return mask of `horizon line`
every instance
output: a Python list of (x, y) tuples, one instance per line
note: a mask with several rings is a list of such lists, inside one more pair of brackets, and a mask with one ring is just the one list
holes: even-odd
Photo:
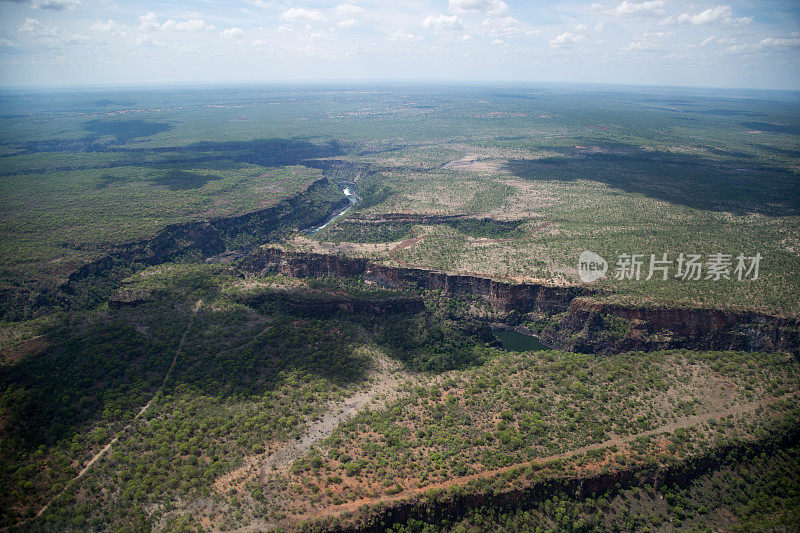
[(108, 89), (189, 88), (259, 86), (323, 86), (327, 84), (333, 86), (366, 86), (385, 87), (394, 85), (407, 86), (455, 86), (474, 87), (503, 85), (520, 86), (585, 86), (610, 87), (708, 90), (737, 91), (752, 91), (800, 93), (800, 88), (770, 88), (735, 86), (714, 86), (644, 83), (627, 83), (580, 81), (491, 79), (486, 80), (421, 78), (415, 79), (387, 78), (330, 79), (299, 78), (293, 79), (258, 80), (233, 80), (213, 81), (207, 80), (104, 83), (3, 85), (0, 81), (0, 91)]

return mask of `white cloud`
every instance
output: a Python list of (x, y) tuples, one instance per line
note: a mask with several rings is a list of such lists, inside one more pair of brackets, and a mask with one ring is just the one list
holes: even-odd
[(650, 0), (642, 2), (631, 2), (624, 0), (614, 9), (613, 13), (617, 15), (648, 15), (663, 14), (664, 0)]
[(664, 40), (673, 35), (673, 33), (661, 32), (648, 32), (634, 37), (635, 40), (628, 44), (624, 49), (628, 51), (644, 50), (649, 51), (664, 51), (670, 49), (670, 44)]
[(231, 27), (223, 30), (219, 35), (224, 38), (237, 39), (241, 39), (245, 37), (245, 33), (241, 28), (237, 27)]
[(796, 31), (791, 37), (785, 38), (766, 38), (761, 40), (756, 46), (761, 49), (768, 48), (800, 47), (800, 36)]
[(422, 36), (411, 33), (401, 29), (397, 29), (386, 36), (387, 40), (394, 42), (410, 42), (422, 40)]
[(139, 17), (140, 29), (151, 31), (184, 31), (188, 32), (211, 31), (215, 30), (214, 26), (206, 23), (203, 19), (197, 18), (191, 18), (180, 22), (170, 19), (161, 24), (158, 22), (158, 18), (156, 14), (152, 12), (148, 13)]
[(123, 36), (127, 33), (124, 31), (122, 26), (112, 19), (109, 19), (105, 21), (100, 20), (90, 27), (91, 31), (92, 30), (109, 33), (115, 36)]
[(171, 19), (167, 20), (161, 27), (162, 30), (171, 30), (191, 32), (208, 31), (214, 31), (215, 27), (213, 25), (207, 24), (203, 19), (193, 18), (180, 22), (176, 22)]
[(708, 24), (731, 16), (731, 10), (730, 6), (720, 5), (713, 8), (707, 9), (695, 15), (691, 15), (686, 12), (678, 17), (678, 21), (683, 23), (700, 24)]
[(485, 15), (494, 16), (505, 15), (508, 11), (508, 5), (502, 0), (449, 0), (449, 10), (454, 13), (460, 14), (465, 13), (480, 13)]
[(795, 48), (800, 47), (800, 32), (794, 32), (787, 37), (770, 37), (764, 38), (756, 42), (741, 42), (734, 39), (718, 39), (719, 44), (730, 44), (728, 50), (735, 53), (746, 52), (756, 52), (760, 51), (767, 52), (781, 52), (788, 48)]
[(337, 14), (350, 17), (359, 14), (363, 12), (363, 8), (359, 6), (352, 4), (340, 4), (336, 6), (335, 11)]
[(122, 29), (120, 25), (112, 19), (108, 19), (107, 21), (98, 21), (90, 27), (90, 29), (98, 31), (108, 32), (116, 34), (123, 34)]
[(647, 50), (651, 51), (662, 50), (664, 49), (663, 44), (649, 41), (633, 41), (626, 46), (624, 50), (628, 51)]
[(436, 31), (447, 30), (459, 30), (464, 28), (458, 16), (454, 15), (449, 16), (442, 14), (438, 16), (429, 16), (424, 19), (422, 23), (423, 27), (436, 30)]
[(42, 43), (48, 46), (52, 46), (58, 44), (65, 44), (70, 45), (87, 43), (90, 40), (88, 36), (61, 31), (57, 26), (49, 26), (34, 18), (26, 18), (24, 22), (18, 29), (18, 31), (29, 34), (33, 37), (40, 39)]
[[(385, 0), (337, 0), (329, 2), (294, 0), (261, 0), (262, 9), (255, 6), (257, 0), (245, 0), (241, 10), (207, 11), (209, 2), (192, 1), (180, 8), (164, 3), (138, 3), (132, 12), (117, 0), (0, 0), (0, 9), (11, 6), (18, 17), (0, 21), (0, 36), (17, 45), (15, 50), (2, 40), (4, 68), (54, 83), (60, 81), (54, 72), (33, 72), (35, 61), (88, 66), (74, 69), (75, 82), (85, 75), (90, 82), (100, 77), (101, 64), (131, 64), (131, 69), (106, 70), (111, 78), (152, 78), (188, 77), (210, 60), (222, 66), (202, 75), (210, 78), (268, 76), (280, 71), (281, 76), (360, 77), (365, 71), (379, 78), (401, 70), (408, 78), (436, 75), (459, 77), (510, 75), (533, 79), (547, 75), (557, 79), (686, 84), (784, 86), (797, 79), (800, 39), (781, 8), (765, 5), (748, 27), (741, 16), (750, 14), (751, 4), (726, 0), (589, 0), (582, 2), (547, 2), (531, 7), (521, 0), (414, 0), (389, 2)], [(307, 67), (321, 53), (346, 59), (341, 65)], [(272, 69), (251, 70), (268, 55)], [(171, 53), (150, 55), (137, 46), (162, 46), (151, 50)], [(180, 57), (175, 52), (190, 47), (198, 52)], [(35, 10), (46, 3), (59, 11)], [(681, 69), (660, 68), (662, 63), (680, 65)], [(87, 43), (91, 46), (69, 46), (65, 43)], [(491, 62), (502, 55), (503, 64)], [(140, 51), (125, 56), (131, 47)], [(668, 17), (671, 25), (658, 24)]]
[(159, 30), (161, 27), (158, 21), (156, 14), (152, 12), (148, 12), (148, 13), (139, 17), (140, 28), (144, 30)]
[(282, 13), (280, 17), (281, 20), (291, 22), (298, 22), (302, 21), (311, 22), (317, 22), (324, 21), (326, 18), (324, 14), (320, 11), (315, 9), (295, 8), (290, 8)]
[(58, 34), (58, 28), (54, 26), (48, 26), (44, 24), (37, 19), (33, 18), (26, 18), (24, 23), (17, 29), (21, 32), (29, 33), (34, 36), (54, 36)]
[(549, 41), (549, 45), (554, 47), (567, 46), (571, 46), (582, 42), (586, 40), (586, 36), (582, 34), (578, 33), (564, 32), (553, 39)]
[(163, 46), (163, 43), (154, 39), (148, 34), (144, 34), (137, 37), (136, 42), (137, 46), (148, 47), (159, 47)]
[[(746, 24), (752, 22), (752, 17), (744, 17), (734, 18), (731, 7), (727, 5), (719, 5), (713, 8), (710, 8), (693, 15), (686, 13), (681, 14), (676, 20), (680, 23), (684, 23), (696, 25), (710, 24), (718, 22)], [(672, 19), (668, 19), (670, 22)]]
[(510, 38), (522, 36), (529, 36), (538, 35), (539, 30), (531, 28), (528, 24), (523, 23), (511, 16), (505, 17), (491, 17), (484, 20), (482, 24), (484, 30), (489, 36), (497, 38)]

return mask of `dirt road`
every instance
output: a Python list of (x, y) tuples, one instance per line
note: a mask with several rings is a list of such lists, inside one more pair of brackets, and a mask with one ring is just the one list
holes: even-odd
[(375, 365), (370, 375), (370, 384), (368, 388), (337, 402), (332, 403), (320, 419), (312, 423), (307, 432), (298, 440), (289, 441), (274, 451), (248, 458), (243, 466), (219, 478), (213, 485), (218, 492), (223, 492), (245, 479), (250, 478), (254, 470), (258, 470), (260, 479), (263, 479), (273, 472), (285, 470), (296, 460), (303, 456), (315, 445), (330, 435), (343, 423), (353, 417), (368, 406), (378, 408), (385, 404), (386, 400), (410, 375), (402, 369), (400, 364), (387, 358), (384, 354), (375, 350), (371, 352)]
[(179, 355), (180, 355), (188, 333), (194, 321), (196, 315), (202, 304), (202, 300), (198, 300), (195, 305), (191, 316), (185, 328), (169, 367), (159, 388), (152, 397), (139, 411), (132, 420), (121, 430), (102, 448), (88, 461), (75, 477), (70, 480), (60, 492), (48, 501), (35, 515), (37, 517), (41, 516), (49, 507), (53, 502), (61, 496), (72, 486), (83, 477), (96, 462), (105, 455), (108, 451), (120, 438), (124, 433), (132, 427), (133, 423), (147, 412), (153, 402), (163, 390), (173, 370)]
[(387, 495), (375, 498), (363, 498), (325, 509), (295, 517), (299, 520), (304, 520), (326, 516), (337, 516), (347, 511), (353, 511), (364, 505), (372, 506), (378, 504), (402, 500), (433, 489), (446, 489), (453, 486), (462, 486), (474, 480), (490, 478), (507, 471), (533, 464), (542, 464), (554, 460), (563, 459), (579, 455), (591, 450), (630, 443), (638, 438), (673, 432), (678, 429), (685, 429), (707, 421), (714, 418), (720, 419), (730, 415), (743, 415), (778, 401), (797, 397), (800, 393), (794, 392), (777, 397), (773, 397), (712, 412), (680, 418), (675, 421), (654, 429), (630, 435), (615, 437), (602, 442), (585, 446), (554, 455), (537, 458), (531, 461), (461, 477), (451, 479), (444, 482), (406, 490), (395, 495)]

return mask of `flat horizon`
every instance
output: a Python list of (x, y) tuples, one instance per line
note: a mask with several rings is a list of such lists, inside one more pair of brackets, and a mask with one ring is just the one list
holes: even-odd
[(95, 89), (99, 90), (165, 88), (222, 88), (253, 87), (388, 87), (396, 86), (405, 87), (459, 87), (470, 88), (507, 86), (529, 88), (545, 86), (558, 87), (613, 87), (639, 89), (715, 90), (737, 92), (745, 91), (766, 92), (800, 93), (800, 88), (771, 88), (744, 86), (689, 85), (642, 83), (624, 83), (581, 81), (560, 81), (556, 80), (526, 81), (505, 79), (485, 80), (463, 79), (379, 79), (296, 79), (274, 80), (240, 80), (152, 82), (124, 82), (112, 84), (91, 83), (20, 85), (0, 85), (0, 91), (51, 90), (66, 90)]

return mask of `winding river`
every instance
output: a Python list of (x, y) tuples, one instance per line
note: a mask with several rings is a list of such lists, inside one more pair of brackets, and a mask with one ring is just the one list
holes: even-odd
[(360, 198), (356, 195), (346, 186), (342, 191), (349, 201), (350, 205), (334, 214), (323, 224), (308, 231), (308, 235), (312, 235), (324, 229), (332, 223), (345, 215), (360, 201)]

